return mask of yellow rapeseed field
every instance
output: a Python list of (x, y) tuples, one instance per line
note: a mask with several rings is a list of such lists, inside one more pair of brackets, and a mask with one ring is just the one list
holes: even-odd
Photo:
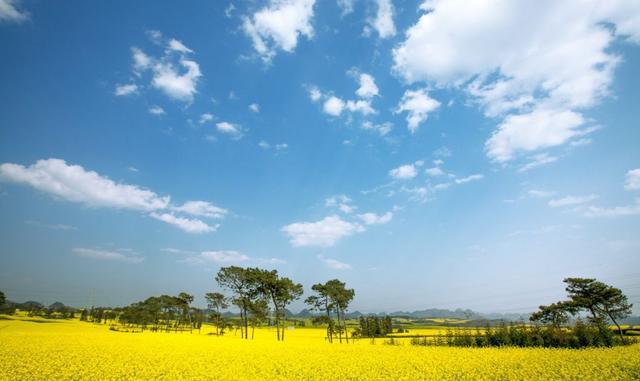
[(243, 340), (231, 333), (223, 337), (195, 333), (126, 333), (109, 331), (107, 326), (75, 321), (25, 321), (20, 319), (0, 320), (0, 380), (298, 380), (583, 380), (640, 380), (640, 346), (579, 350), (495, 348), (471, 349), (463, 348), (398, 346), (384, 345), (381, 339), (374, 345), (364, 339), (350, 345), (330, 344), (323, 340), (323, 330), (310, 328), (286, 330), (286, 342), (275, 342), (275, 330), (256, 329), (255, 340)]

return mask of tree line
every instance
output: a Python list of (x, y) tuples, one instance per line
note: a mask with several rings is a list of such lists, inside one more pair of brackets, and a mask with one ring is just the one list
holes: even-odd
[[(303, 296), (303, 286), (279, 274), (277, 270), (268, 270), (252, 267), (229, 266), (220, 268), (214, 279), (221, 290), (206, 293), (207, 310), (192, 307), (194, 296), (183, 292), (175, 296), (168, 295), (154, 296), (125, 307), (113, 308), (97, 307), (80, 311), (80, 320), (103, 324), (118, 323), (125, 330), (149, 330), (155, 332), (180, 332), (200, 330), (205, 321), (215, 326), (215, 335), (224, 335), (228, 329), (235, 328), (243, 339), (254, 338), (255, 327), (267, 324), (276, 328), (276, 339), (281, 342), (285, 339), (286, 307)], [(632, 306), (621, 290), (590, 278), (565, 278), (567, 299), (548, 305), (542, 305), (530, 317), (530, 324), (503, 324), (498, 327), (486, 327), (483, 333), (480, 329), (448, 331), (447, 336), (437, 338), (436, 343), (457, 346), (531, 346), (564, 347), (607, 346), (625, 342), (625, 335), (619, 321), (631, 315)], [(319, 314), (313, 317), (313, 324), (326, 326), (326, 340), (331, 343), (336, 339), (341, 343), (355, 337), (386, 337), (393, 329), (391, 317), (365, 316), (359, 318), (358, 325), (348, 331), (346, 313), (356, 293), (337, 278), (326, 282), (311, 285), (312, 294), (303, 302)], [(37, 302), (27, 302), (20, 306), (32, 316), (73, 318), (76, 310), (58, 303), (46, 308)], [(4, 293), (0, 292), (0, 313), (14, 313), (16, 304), (7, 301)], [(239, 318), (228, 319), (224, 311), (232, 306), (239, 310)], [(435, 341), (417, 337), (412, 340), (413, 345), (432, 345)], [(610, 321), (617, 327), (617, 340), (609, 326)]]

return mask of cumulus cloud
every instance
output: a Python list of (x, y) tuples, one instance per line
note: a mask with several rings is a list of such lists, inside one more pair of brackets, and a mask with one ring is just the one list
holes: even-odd
[(0, 0), (0, 22), (14, 22), (19, 23), (25, 21), (29, 18), (29, 12), (19, 9), (20, 0)]
[(191, 103), (197, 91), (196, 87), (199, 79), (202, 76), (198, 65), (195, 61), (182, 58), (178, 61), (181, 68), (182, 66), (182, 71), (176, 68), (176, 65), (170, 62), (164, 62), (158, 63), (153, 67), (154, 75), (152, 81), (152, 86), (163, 92), (169, 97), (175, 100)]
[(388, 134), (393, 128), (393, 124), (389, 122), (387, 122), (379, 124), (375, 124), (369, 121), (364, 121), (361, 126), (363, 129), (377, 132), (380, 136), (384, 136)]
[(428, 176), (433, 177), (441, 176), (445, 174), (445, 173), (440, 167), (436, 166), (437, 167), (433, 167), (425, 169), (425, 172)]
[(340, 116), (343, 111), (345, 107), (345, 102), (341, 99), (335, 96), (331, 96), (323, 103), (323, 108), (324, 112), (332, 116)]
[(287, 263), (286, 261), (278, 258), (253, 258), (240, 252), (233, 250), (219, 250), (203, 251), (199, 253), (190, 250), (168, 249), (162, 249), (166, 251), (183, 257), (177, 260), (179, 261), (177, 262), (195, 265), (201, 265), (209, 263), (226, 264), (254, 263), (264, 265), (274, 265)]
[(259, 113), (260, 111), (260, 107), (257, 103), (253, 103), (248, 106), (249, 110), (255, 113)]
[(123, 252), (117, 251), (106, 250), (86, 248), (73, 248), (72, 253), (77, 256), (87, 258), (110, 261), (116, 261), (130, 263), (140, 263), (144, 261), (144, 257), (138, 255), (127, 250)]
[(115, 96), (125, 96), (137, 93), (138, 87), (136, 84), (118, 84), (120, 85), (116, 85), (114, 92)]
[(366, 225), (372, 225), (385, 224), (391, 221), (393, 217), (393, 212), (387, 212), (382, 215), (378, 215), (374, 213), (369, 213), (359, 214), (358, 216), (362, 221)]
[(348, 270), (352, 269), (352, 266), (346, 263), (338, 261), (338, 260), (330, 258), (328, 258), (322, 255), (318, 255), (317, 258), (322, 262), (329, 268), (337, 270)]
[(509, 115), (498, 126), (486, 143), (486, 149), (489, 156), (500, 163), (513, 159), (516, 153), (532, 151), (559, 145), (574, 137), (584, 135), (586, 130), (578, 129), (586, 122), (581, 114), (569, 110), (537, 109), (529, 113), (517, 115)]
[(214, 205), (212, 203), (205, 201), (188, 201), (181, 205), (172, 207), (172, 210), (196, 216), (220, 219), (224, 218), (228, 212), (227, 210)]
[(440, 102), (430, 97), (426, 89), (420, 89), (416, 90), (406, 90), (397, 107), (396, 113), (408, 112), (406, 119), (410, 133), (415, 133), (419, 125), (427, 120), (428, 114), (439, 108)]
[(574, 206), (590, 202), (598, 198), (599, 196), (595, 194), (592, 194), (584, 196), (567, 196), (562, 198), (550, 200), (548, 203), (549, 206), (554, 207)]
[(222, 122), (216, 123), (216, 128), (218, 132), (231, 136), (235, 140), (242, 138), (243, 132), (240, 126), (236, 124), (229, 123), (229, 122), (224, 121)]
[(188, 218), (177, 216), (172, 213), (161, 213), (151, 212), (150, 216), (158, 220), (162, 221), (166, 223), (174, 226), (188, 233), (193, 233), (197, 234), (213, 232), (217, 231), (218, 225), (211, 226), (201, 220)]
[(352, 199), (345, 195), (338, 195), (330, 197), (325, 200), (325, 206), (329, 208), (337, 208), (341, 211), (345, 213), (349, 214), (355, 211), (358, 208), (352, 204)]
[(161, 107), (156, 105), (153, 106), (149, 108), (149, 113), (153, 115), (158, 115), (156, 116), (164, 115), (166, 114), (165, 110)]
[(200, 124), (204, 124), (210, 122), (214, 119), (214, 115), (210, 113), (203, 113), (200, 117), (199, 122)]
[(356, 95), (362, 98), (371, 98), (375, 96), (379, 95), (379, 89), (375, 83), (375, 79), (369, 74), (364, 73), (360, 73), (358, 77), (360, 86), (356, 91)]
[(38, 161), (34, 164), (27, 166), (11, 163), (0, 164), (0, 180), (27, 185), (60, 199), (85, 205), (91, 207), (97, 207), (129, 210), (147, 213), (154, 218), (175, 226), (189, 233), (200, 233), (216, 231), (217, 226), (210, 226), (201, 220), (183, 218), (166, 212), (170, 210), (198, 216), (213, 218), (223, 218), (227, 211), (204, 201), (189, 201), (179, 207), (171, 205), (169, 196), (161, 196), (150, 190), (134, 185), (118, 183), (93, 171), (85, 170), (82, 166), (67, 164), (64, 160), (52, 158)]
[(487, 154), (494, 161), (502, 162), (512, 160), (520, 153), (544, 149), (564, 144), (580, 134), (579, 129), (586, 122), (580, 111), (598, 104), (608, 94), (614, 71), (621, 59), (610, 49), (617, 38), (625, 38), (632, 42), (640, 42), (640, 28), (637, 21), (640, 16), (640, 9), (633, 0), (623, 0), (604, 2), (595, 0), (543, 1), (534, 5), (526, 1), (498, 0), (471, 2), (463, 0), (427, 0), (420, 7), (423, 12), (417, 23), (408, 29), (404, 40), (393, 49), (394, 71), (408, 83), (425, 82), (437, 87), (462, 89), (482, 109), (487, 117), (503, 119), (486, 144)]
[(356, 0), (337, 0), (337, 3), (341, 10), (341, 16), (344, 16), (349, 14), (353, 12), (354, 8), (354, 4)]
[(7, 181), (28, 185), (62, 199), (83, 204), (94, 207), (105, 207), (146, 211), (168, 208), (170, 200), (169, 196), (161, 197), (149, 190), (134, 185), (122, 184), (117, 183), (92, 171), (88, 171), (77, 165), (69, 165), (62, 159), (47, 159), (38, 161), (34, 164), (26, 167), (18, 164), (8, 163), (0, 164), (0, 179)]
[(206, 260), (221, 263), (235, 263), (248, 261), (250, 258), (247, 256), (236, 251), (206, 251), (201, 253), (201, 257)]
[(315, 102), (321, 99), (322, 98), (322, 94), (318, 87), (314, 86), (310, 86), (308, 89), (309, 96), (312, 101)]
[(286, 234), (290, 240), (290, 244), (295, 247), (304, 247), (311, 246), (328, 247), (333, 246), (336, 242), (345, 237), (364, 231), (364, 228), (359, 224), (346, 221), (335, 215), (331, 215), (321, 220), (313, 222), (298, 222), (287, 225), (282, 228), (282, 232)]
[(636, 199), (635, 204), (623, 206), (620, 206), (609, 208), (592, 206), (588, 207), (584, 213), (585, 216), (590, 217), (606, 217), (610, 218), (619, 217), (640, 215), (640, 199)]
[[(133, 62), (133, 72), (139, 77), (147, 71), (151, 71), (151, 86), (163, 93), (171, 99), (188, 103), (192, 102), (197, 91), (197, 86), (202, 74), (198, 63), (189, 57), (194, 51), (175, 39), (170, 39), (165, 46), (166, 48), (163, 55), (159, 57), (154, 57), (147, 54), (137, 47), (131, 47)], [(155, 38), (157, 43), (162, 43), (162, 36), (159, 32)]]
[(629, 170), (626, 175), (626, 179), (624, 187), (627, 190), (640, 190), (640, 168), (636, 168), (638, 169)]
[(389, 171), (389, 175), (393, 178), (399, 180), (406, 180), (411, 179), (417, 176), (417, 168), (423, 165), (423, 161), (416, 161), (415, 163), (402, 165)]
[(375, 30), (382, 39), (393, 37), (396, 33), (396, 29), (393, 18), (394, 16), (394, 8), (391, 0), (375, 0), (377, 11), (375, 17), (369, 21), (367, 26), (365, 28), (365, 35), (369, 34), (371, 29)]
[(309, 39), (313, 37), (314, 31), (311, 22), (313, 17), (315, 0), (270, 0), (268, 5), (249, 17), (244, 17), (243, 24), (243, 31), (252, 41), (254, 49), (265, 62), (270, 62), (276, 54), (278, 49), (290, 53), (294, 51), (298, 43), (298, 37), (303, 36)]

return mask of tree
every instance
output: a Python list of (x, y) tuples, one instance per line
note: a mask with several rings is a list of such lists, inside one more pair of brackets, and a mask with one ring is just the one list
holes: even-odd
[[(325, 312), (327, 324), (327, 335), (329, 342), (333, 342), (334, 331), (338, 331), (340, 343), (342, 341), (342, 333), (345, 332), (347, 343), (348, 341), (348, 335), (346, 325), (346, 312), (350, 303), (353, 299), (356, 292), (352, 289), (347, 289), (345, 283), (337, 279), (333, 279), (323, 284), (314, 284), (311, 289), (317, 293), (309, 297), (305, 301), (312, 309)], [(331, 311), (335, 313), (337, 320), (337, 327), (335, 327), (331, 314)]]
[(576, 314), (576, 308), (572, 302), (557, 302), (548, 306), (544, 305), (539, 306), (539, 310), (530, 316), (531, 321), (550, 325), (556, 329), (569, 322), (569, 314)]
[(266, 320), (269, 313), (269, 309), (267, 300), (263, 299), (259, 299), (251, 302), (248, 306), (248, 311), (252, 317), (250, 319), (252, 331), (251, 337), (253, 340), (255, 331), (255, 326), (256, 326), (262, 323)]
[(6, 303), (6, 299), (5, 295), (1, 290), (0, 293), (0, 307), (1, 307)]
[(333, 300), (333, 304), (336, 310), (336, 315), (338, 319), (338, 324), (340, 327), (340, 321), (342, 318), (342, 325), (340, 331), (340, 343), (342, 339), (341, 334), (344, 331), (347, 344), (349, 342), (346, 324), (346, 312), (350, 303), (354, 299), (355, 293), (354, 289), (347, 289), (345, 283), (335, 279), (327, 282), (326, 284), (329, 290), (329, 297)]
[(216, 335), (220, 335), (221, 321), (222, 317), (221, 310), (228, 308), (228, 304), (226, 298), (223, 294), (216, 292), (206, 293), (205, 298), (208, 304), (207, 305), (209, 309), (214, 310), (212, 316), (214, 319), (214, 323), (216, 327)]
[(240, 317), (243, 324), (243, 338), (248, 339), (248, 313), (249, 306), (254, 300), (259, 293), (257, 289), (257, 284), (256, 269), (246, 269), (236, 266), (231, 266), (227, 267), (222, 267), (217, 274), (215, 279), (220, 286), (229, 290), (234, 294), (232, 301), (240, 310)]
[(329, 290), (325, 284), (318, 283), (313, 285), (312, 289), (316, 294), (309, 297), (304, 302), (309, 305), (312, 310), (320, 311), (320, 312), (324, 311), (326, 315), (321, 319), (314, 319), (315, 322), (320, 323), (327, 323), (327, 339), (331, 344), (333, 341), (334, 323), (331, 317), (331, 312), (334, 308), (332, 300), (329, 295)]
[(177, 298), (178, 303), (182, 309), (182, 317), (184, 318), (186, 314), (188, 320), (191, 334), (193, 326), (191, 317), (190, 304), (194, 301), (194, 297), (182, 291)]
[(622, 341), (624, 341), (624, 334), (617, 320), (630, 316), (632, 309), (632, 304), (629, 303), (627, 298), (620, 289), (608, 285), (591, 278), (567, 278), (563, 280), (567, 284), (566, 290), (575, 308), (587, 310), (591, 315), (590, 319), (601, 327), (608, 317), (616, 326)]
[(287, 305), (301, 297), (303, 293), (303, 285), (294, 283), (291, 279), (284, 277), (280, 278), (276, 270), (269, 271), (265, 270), (258, 270), (259, 291), (262, 295), (270, 300), (274, 308), (274, 318), (276, 326), (277, 336), (277, 341), (284, 340), (284, 326), (282, 323), (285, 317), (285, 309)]

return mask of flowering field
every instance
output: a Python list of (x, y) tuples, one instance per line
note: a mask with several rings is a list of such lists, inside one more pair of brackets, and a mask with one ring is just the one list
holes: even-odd
[(354, 380), (359, 379), (382, 380), (593, 380), (640, 380), (640, 346), (578, 350), (524, 349), (424, 347), (384, 345), (381, 339), (374, 345), (364, 339), (352, 344), (328, 344), (323, 340), (324, 330), (314, 328), (286, 330), (286, 342), (275, 342), (275, 331), (257, 329), (254, 340), (244, 341), (231, 333), (223, 337), (208, 335), (207, 329), (200, 333), (126, 333), (109, 331), (107, 326), (73, 321), (21, 320), (0, 320), (0, 380), (206, 380)]

